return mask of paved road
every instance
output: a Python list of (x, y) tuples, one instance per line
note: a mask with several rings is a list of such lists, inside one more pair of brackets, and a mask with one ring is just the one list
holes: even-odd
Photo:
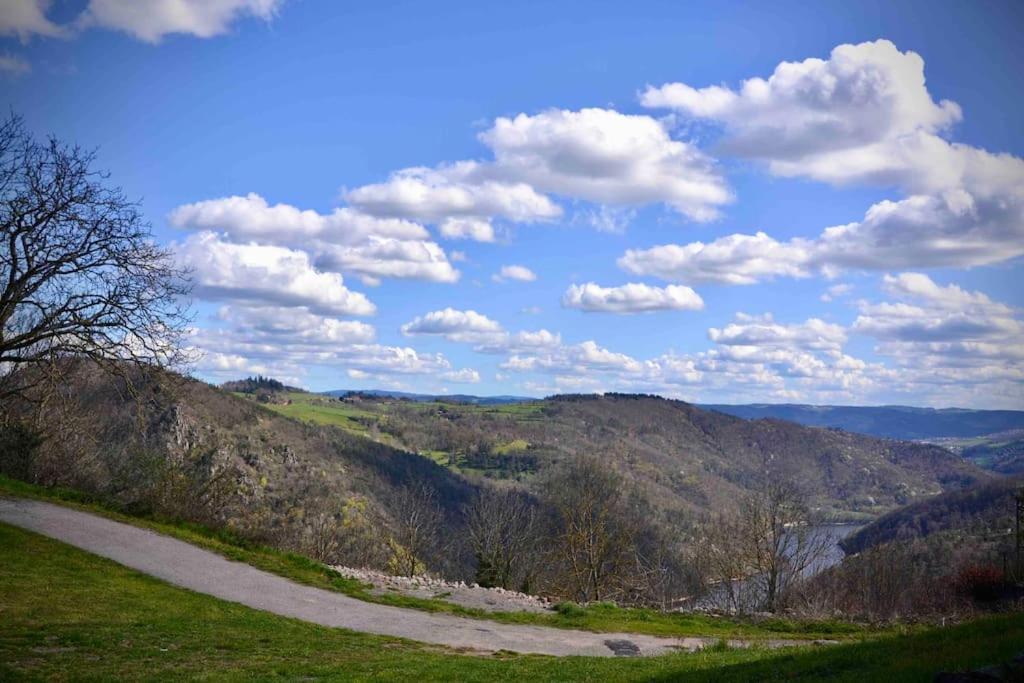
[(697, 650), (709, 641), (698, 638), (669, 638), (632, 634), (599, 633), (523, 625), (514, 625), (368, 603), (341, 594), (299, 584), (155, 532), (116, 522), (102, 517), (38, 501), (0, 498), (0, 521), (40, 533), (182, 587), (258, 609), (326, 626), (409, 639), (452, 647), (488, 651), (504, 650), (547, 655), (622, 656), (659, 654), (678, 649)]

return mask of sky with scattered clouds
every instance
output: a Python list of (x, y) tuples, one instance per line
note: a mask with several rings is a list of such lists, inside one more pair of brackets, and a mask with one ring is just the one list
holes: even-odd
[(639, 391), (703, 402), (786, 402), (1024, 408), (1024, 109), (1017, 82), (1024, 66), (1024, 5), (1018, 2), (779, 2), (343, 3), (303, 0), (0, 0), (0, 105), (25, 117), (30, 130), (98, 149), (98, 164), (142, 206), (158, 239), (194, 272), (196, 375), (214, 383), (258, 372), (313, 389), (384, 388), (436, 393), (545, 395), (558, 392)]

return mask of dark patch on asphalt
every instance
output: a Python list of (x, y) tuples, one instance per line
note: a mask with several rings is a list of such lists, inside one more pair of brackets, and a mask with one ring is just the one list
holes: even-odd
[(604, 645), (608, 647), (613, 652), (615, 656), (626, 656), (628, 657), (640, 655), (640, 648), (634, 643), (628, 640), (616, 640), (610, 639), (604, 641)]

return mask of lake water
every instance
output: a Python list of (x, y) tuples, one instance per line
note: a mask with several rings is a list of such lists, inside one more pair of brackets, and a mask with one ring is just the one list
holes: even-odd
[(808, 574), (812, 575), (836, 564), (842, 561), (844, 554), (838, 544), (841, 540), (860, 529), (864, 525), (856, 524), (836, 524), (813, 527), (811, 533), (817, 536), (826, 536), (829, 542), (827, 554), (809, 568)]
[[(838, 543), (843, 539), (862, 527), (858, 524), (834, 524), (812, 527), (810, 533), (817, 539), (824, 539), (827, 544), (827, 552), (803, 572), (804, 576), (811, 576), (842, 561), (844, 554)], [(728, 592), (723, 585), (713, 589), (706, 595), (696, 601), (692, 606), (699, 608), (706, 608), (729, 609), (731, 605), (728, 598)], [(739, 593), (745, 596), (744, 603), (750, 605), (750, 601), (758, 601), (757, 595), (761, 591), (754, 587), (759, 585), (751, 577), (740, 582)]]

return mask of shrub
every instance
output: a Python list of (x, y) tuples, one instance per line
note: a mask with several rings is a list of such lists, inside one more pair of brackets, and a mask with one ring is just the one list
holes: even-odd
[(997, 600), (1002, 592), (1003, 584), (1003, 576), (1001, 571), (993, 565), (975, 565), (964, 566), (957, 574), (954, 582), (958, 592), (973, 599), (977, 602), (989, 602)]
[(555, 611), (561, 616), (569, 618), (580, 618), (586, 615), (586, 610), (579, 605), (573, 602), (561, 602), (554, 606)]
[(32, 473), (32, 466), (35, 454), (42, 441), (41, 435), (25, 423), (17, 421), (0, 422), (0, 473), (24, 481), (30, 480)]

